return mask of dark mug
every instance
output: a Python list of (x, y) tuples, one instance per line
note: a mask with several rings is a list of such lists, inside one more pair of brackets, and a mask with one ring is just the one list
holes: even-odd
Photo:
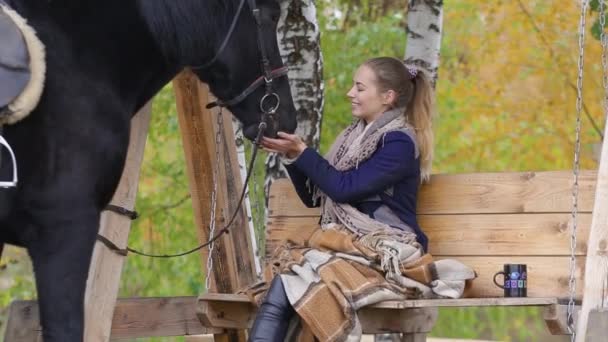
[[(495, 273), (493, 280), (496, 285), (504, 290), (504, 297), (527, 297), (527, 268), (525, 264), (504, 264), (503, 271)], [(498, 275), (502, 274), (504, 278), (504, 285), (499, 284), (496, 279)]]

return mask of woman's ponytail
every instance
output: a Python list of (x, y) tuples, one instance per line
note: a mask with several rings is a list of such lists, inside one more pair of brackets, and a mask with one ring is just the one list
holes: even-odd
[(405, 65), (401, 60), (391, 57), (378, 57), (367, 60), (364, 64), (372, 69), (375, 73), (377, 84), (381, 91), (394, 90), (398, 95), (393, 107), (399, 108), (404, 107), (406, 120), (415, 130), (417, 143), (420, 154), (420, 173), (422, 182), (430, 180), (434, 143), (432, 123), (435, 109), (433, 89), (428, 78), (425, 73), (415, 66)]
[(417, 71), (411, 80), (413, 83), (413, 95), (405, 114), (408, 121), (414, 128), (416, 133), (416, 138), (420, 153), (420, 159), (421, 181), (429, 181), (431, 173), (434, 147), (434, 136), (432, 124), (435, 109), (433, 89), (428, 78), (423, 71)]

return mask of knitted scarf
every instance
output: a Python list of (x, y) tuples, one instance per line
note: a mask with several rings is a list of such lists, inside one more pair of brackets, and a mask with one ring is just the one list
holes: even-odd
[[(345, 129), (337, 138), (325, 158), (339, 171), (346, 171), (358, 168), (360, 163), (370, 158), (377, 149), (380, 141), (390, 131), (403, 131), (413, 137), (416, 145), (414, 129), (406, 121), (403, 108), (396, 108), (383, 113), (379, 118), (372, 122), (370, 127), (366, 127), (364, 120), (358, 120)], [(380, 230), (388, 231), (395, 229), (386, 224), (371, 218), (366, 214), (361, 212), (349, 204), (335, 202), (315, 186), (313, 190), (313, 197), (315, 201), (320, 200), (322, 210), (321, 225), (322, 229), (329, 229), (341, 224), (358, 236)]]

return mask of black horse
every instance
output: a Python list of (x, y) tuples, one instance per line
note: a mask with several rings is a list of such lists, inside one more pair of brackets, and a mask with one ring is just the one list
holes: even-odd
[[(178, 73), (185, 67), (195, 67), (213, 62), (206, 68), (193, 68), (199, 78), (210, 85), (212, 92), (227, 105), (243, 124), (245, 136), (255, 138), (261, 115), (260, 102), (268, 90), (262, 85), (237, 103), (229, 102), (264, 74), (264, 54), (268, 60), (266, 67), (274, 70), (282, 66), (276, 38), (276, 26), (280, 11), (279, 5), (271, 0), (227, 0), (44, 0), (7, 0), (8, 5), (29, 21), (46, 47), (47, 74), (45, 88), (37, 108), (26, 118), (16, 124), (5, 126), (3, 134), (17, 155), (19, 170), (19, 186), (13, 189), (0, 189), (0, 242), (26, 247), (34, 265), (44, 342), (82, 341), (83, 335), (83, 302), (86, 280), (99, 223), (100, 213), (110, 200), (118, 183), (125, 161), (132, 115)], [(271, 84), (281, 101), (277, 113), (278, 129), (293, 133), (296, 124), (294, 107), (286, 77), (277, 77)], [(2, 158), (0, 180), (10, 179), (12, 170), (7, 158)], [(251, 6), (259, 8), (259, 23), (254, 18)], [(237, 24), (229, 31), (234, 18)]]

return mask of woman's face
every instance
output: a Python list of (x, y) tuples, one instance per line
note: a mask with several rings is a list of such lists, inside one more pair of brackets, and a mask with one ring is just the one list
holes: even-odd
[(372, 69), (365, 65), (359, 67), (354, 76), (353, 85), (347, 94), (348, 97), (351, 101), (351, 109), (353, 116), (362, 119), (368, 123), (373, 121), (389, 108), (392, 99), (391, 95), (392, 91), (381, 93), (380, 90), (376, 85), (376, 78)]

